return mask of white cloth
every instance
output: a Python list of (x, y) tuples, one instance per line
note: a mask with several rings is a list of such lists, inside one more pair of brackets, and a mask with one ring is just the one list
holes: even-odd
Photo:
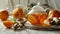
[(48, 3), (51, 7), (60, 11), (60, 3), (59, 5), (60, 1), (60, 0), (48, 0)]

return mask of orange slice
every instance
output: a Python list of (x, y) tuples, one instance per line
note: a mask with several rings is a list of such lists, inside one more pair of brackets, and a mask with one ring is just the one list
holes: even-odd
[(40, 25), (41, 25), (45, 22), (44, 21), (47, 17), (47, 15), (43, 13), (39, 16), (41, 17), (37, 17), (39, 18)]
[(32, 23), (30, 24), (37, 25), (37, 23), (38, 23), (36, 18), (32, 15), (29, 15), (28, 18), (28, 20)]
[(11, 28), (14, 24), (16, 22), (10, 21), (3, 21), (4, 26), (8, 28)]

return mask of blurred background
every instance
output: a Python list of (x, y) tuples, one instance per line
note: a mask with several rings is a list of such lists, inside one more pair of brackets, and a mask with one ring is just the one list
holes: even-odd
[(9, 11), (13, 10), (16, 6), (17, 5), (18, 5), (22, 6), (27, 7), (28, 4), (32, 3), (36, 3), (40, 2), (42, 4), (40, 5), (48, 3), (47, 4), (51, 7), (56, 9), (60, 11), (60, 3), (59, 5), (60, 0), (0, 0), (0, 9), (9, 9)]

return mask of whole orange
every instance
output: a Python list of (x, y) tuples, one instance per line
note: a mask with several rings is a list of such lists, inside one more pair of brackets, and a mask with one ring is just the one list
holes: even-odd
[(17, 8), (13, 10), (13, 15), (14, 17), (19, 19), (23, 17), (24, 16), (23, 9), (21, 8)]
[(3, 20), (7, 20), (9, 16), (9, 14), (7, 10), (0, 10), (0, 19)]

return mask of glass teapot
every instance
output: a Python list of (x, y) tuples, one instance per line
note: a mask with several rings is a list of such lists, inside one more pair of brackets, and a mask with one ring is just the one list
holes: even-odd
[(42, 6), (39, 6), (40, 2), (38, 3), (37, 4), (37, 5), (31, 8), (33, 9), (28, 13), (28, 17), (27, 17), (29, 22), (34, 26), (40, 26), (38, 27), (42, 26), (44, 27), (47, 26), (51, 26), (49, 25), (44, 23), (44, 20), (47, 19), (47, 14), (45, 10)]

